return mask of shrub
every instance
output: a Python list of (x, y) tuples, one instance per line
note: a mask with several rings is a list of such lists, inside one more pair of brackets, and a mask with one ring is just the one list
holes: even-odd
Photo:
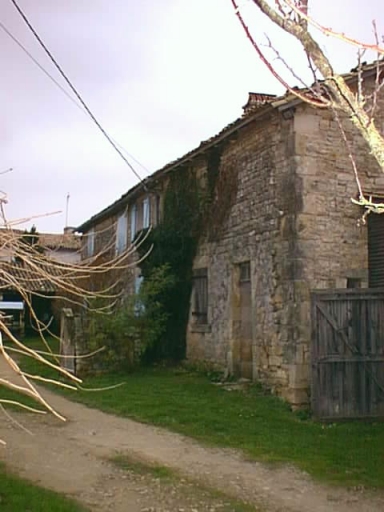
[(87, 351), (91, 352), (105, 346), (105, 349), (92, 358), (92, 369), (99, 371), (127, 371), (140, 362), (147, 359), (156, 342), (164, 334), (168, 316), (163, 306), (163, 295), (168, 293), (169, 288), (173, 286), (173, 277), (170, 273), (168, 265), (163, 265), (152, 270), (149, 278), (144, 280), (138, 294), (132, 297), (124, 298), (112, 307), (106, 309), (104, 313), (93, 313), (91, 307), (87, 318), (84, 336)]

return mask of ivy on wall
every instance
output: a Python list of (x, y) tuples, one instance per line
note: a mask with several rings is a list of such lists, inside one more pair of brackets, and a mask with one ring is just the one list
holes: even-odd
[[(160, 224), (152, 229), (145, 241), (139, 248), (139, 255), (144, 256), (152, 245), (152, 250), (148, 257), (143, 260), (140, 265), (142, 275), (144, 279), (143, 287), (150, 287), (153, 277), (159, 268), (166, 266), (174, 284), (165, 291), (160, 289), (156, 295), (151, 296), (150, 301), (161, 302), (163, 310), (167, 312), (167, 316), (164, 331), (146, 350), (144, 354), (144, 362), (150, 362), (160, 360), (180, 360), (185, 357), (186, 337), (186, 329), (189, 313), (189, 304), (192, 287), (192, 267), (197, 247), (202, 218), (202, 191), (195, 173), (191, 172), (187, 167), (171, 175), (165, 194), (163, 218)], [(151, 307), (151, 304), (144, 304), (144, 310)]]
[[(177, 361), (186, 357), (186, 335), (189, 313), (193, 274), (193, 263), (199, 242), (203, 236), (213, 239), (217, 236), (229, 212), (237, 191), (237, 175), (235, 166), (230, 164), (227, 171), (221, 168), (222, 147), (216, 147), (211, 150), (207, 157), (206, 173), (203, 177), (197, 176), (195, 171), (187, 166), (178, 169), (170, 175), (164, 198), (162, 221), (151, 230), (144, 243), (139, 246), (139, 257), (144, 256), (152, 246), (152, 251), (140, 264), (144, 290), (151, 287), (151, 282), (158, 269), (166, 266), (168, 274), (167, 290), (157, 287), (157, 294), (150, 294), (150, 300), (162, 305), (161, 309), (166, 315), (165, 324), (158, 337), (147, 346), (144, 355), (144, 362), (163, 360)], [(144, 304), (144, 310), (153, 309), (153, 303)]]

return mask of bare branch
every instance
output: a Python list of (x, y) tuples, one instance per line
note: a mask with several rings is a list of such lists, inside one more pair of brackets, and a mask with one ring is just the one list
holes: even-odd
[(262, 61), (267, 67), (276, 79), (288, 90), (295, 96), (304, 101), (308, 103), (312, 104), (317, 107), (327, 107), (327, 101), (322, 99), (318, 101), (310, 96), (291, 87), (279, 74), (271, 64), (267, 58), (261, 50), (260, 47), (252, 36), (247, 25), (246, 25), (238, 7), (236, 0), (231, 0), (233, 6), (236, 14), (245, 32), (247, 37), (251, 43), (257, 53), (259, 57)]
[[(364, 109), (364, 102), (361, 102), (348, 85), (345, 79), (334, 71), (333, 66), (309, 31), (307, 26), (298, 22), (296, 18), (291, 16), (289, 9), (309, 22), (310, 20), (306, 13), (307, 6), (291, 0), (280, 0), (274, 8), (265, 0), (252, 0), (259, 9), (264, 14), (281, 29), (296, 38), (301, 44), (303, 49), (323, 78), (322, 86), (327, 92), (327, 97), (320, 102), (314, 99), (312, 94), (305, 94), (305, 91), (296, 91), (290, 86), (288, 90), (304, 101), (314, 107), (319, 106), (330, 108), (328, 97), (332, 97), (332, 107), (345, 113), (349, 118), (368, 144), (371, 153), (384, 173), (384, 140), (373, 119)], [(271, 65), (262, 53), (252, 37), (240, 13), (235, 0), (231, 1), (236, 10), (236, 14), (246, 34), (266, 66), (271, 70)], [(272, 67), (273, 75), (282, 83), (281, 78)], [(375, 50), (381, 52), (380, 47)], [(365, 48), (364, 44), (358, 46)]]
[[(0, 405), (16, 405), (27, 410), (51, 413), (64, 422), (66, 418), (51, 406), (33, 382), (47, 383), (76, 391), (82, 380), (63, 368), (60, 363), (64, 356), (53, 353), (45, 336), (50, 333), (50, 326), (52, 319), (45, 323), (39, 319), (33, 307), (32, 297), (46, 297), (50, 291), (54, 289), (56, 299), (61, 299), (82, 309), (94, 310), (107, 315), (121, 297), (124, 283), (119, 276), (137, 263), (132, 256), (149, 235), (149, 230), (137, 238), (136, 242), (120, 254), (116, 254), (116, 225), (110, 227), (109, 244), (91, 258), (80, 263), (71, 264), (52, 259), (44, 253), (44, 247), (26, 243), (25, 233), (15, 230), (11, 227), (13, 223), (7, 220), (5, 212), (6, 194), (0, 200), (0, 214), (4, 228), (0, 230), (0, 249), (13, 256), (11, 261), (2, 261), (0, 267), (0, 291), (12, 289), (18, 293), (30, 312), (35, 328), (46, 347), (46, 351), (35, 350), (21, 342), (4, 322), (4, 317), (0, 314), (0, 355), (10, 369), (10, 376), (4, 375), (0, 376), (0, 385), (32, 399), (43, 408), (43, 411), (26, 405), (21, 402), (0, 399)], [(25, 372), (11, 354), (15, 354), (32, 358), (40, 363), (53, 369), (68, 380), (68, 384), (59, 380)], [(75, 358), (91, 357), (105, 349), (101, 348), (90, 353)], [(12, 345), (6, 347), (3, 342), (3, 334), (7, 337)], [(96, 299), (102, 302), (102, 306), (90, 306)], [(101, 284), (95, 286), (95, 276)]]
[(344, 33), (336, 31), (330, 28), (324, 26), (319, 23), (308, 15), (308, 10), (301, 7), (291, 0), (284, 0), (285, 3), (290, 6), (291, 9), (302, 19), (319, 30), (325, 35), (334, 37), (344, 42), (362, 49), (366, 50), (370, 50), (375, 52), (380, 55), (384, 55), (384, 48), (379, 43), (378, 38), (376, 38), (376, 43), (374, 44), (365, 43), (361, 41), (348, 36)]

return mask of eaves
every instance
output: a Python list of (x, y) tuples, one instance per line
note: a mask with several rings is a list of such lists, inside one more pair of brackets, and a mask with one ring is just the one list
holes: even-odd
[(208, 150), (229, 139), (239, 131), (255, 121), (271, 115), (275, 109), (272, 102), (264, 105), (258, 108), (253, 112), (245, 116), (239, 118), (224, 128), (216, 135), (202, 142), (198, 147), (179, 158), (167, 164), (133, 187), (113, 203), (76, 228), (76, 231), (83, 233), (87, 231), (101, 221), (125, 209), (135, 197), (149, 189), (152, 184), (165, 177), (168, 173), (172, 172), (196, 159), (200, 157)]

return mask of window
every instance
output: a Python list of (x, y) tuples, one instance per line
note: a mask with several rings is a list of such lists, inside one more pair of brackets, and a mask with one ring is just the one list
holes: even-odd
[(143, 200), (143, 229), (149, 228), (150, 224), (150, 201), (148, 197)]
[(131, 237), (131, 241), (133, 241), (136, 235), (137, 229), (137, 206), (135, 205), (133, 205), (131, 209), (130, 216), (130, 227)]
[(87, 257), (89, 257), (93, 256), (94, 252), (95, 240), (95, 233), (94, 228), (90, 228), (92, 229), (85, 235), (86, 237), (86, 243), (87, 253)]
[(208, 323), (208, 278), (207, 269), (206, 268), (202, 269), (198, 269), (194, 270), (193, 277), (193, 302), (192, 315), (193, 315), (195, 324), (203, 325)]
[(239, 268), (240, 274), (239, 278), (240, 282), (250, 282), (251, 280), (250, 262), (248, 261), (239, 264)]
[(128, 230), (127, 221), (127, 217), (126, 213), (124, 213), (118, 217), (116, 229), (116, 254), (120, 254), (126, 249), (127, 245), (127, 228)]
[(361, 288), (362, 282), (363, 281), (359, 278), (347, 278), (347, 288)]

